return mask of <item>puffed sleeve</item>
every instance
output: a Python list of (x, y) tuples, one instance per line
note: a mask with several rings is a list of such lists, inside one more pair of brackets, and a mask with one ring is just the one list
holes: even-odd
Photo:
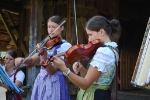
[[(72, 45), (68, 42), (66, 42), (62, 44), (60, 48), (57, 49), (57, 54), (63, 53), (66, 52)], [(65, 59), (63, 58), (65, 57), (61, 56), (62, 59)]]
[(20, 81), (21, 83), (22, 81), (22, 85), (25, 78), (25, 75), (23, 71), (19, 70), (21, 71), (17, 72), (16, 76), (16, 80)]
[(99, 72), (100, 70), (102, 73), (107, 72), (107, 69), (113, 66), (114, 64), (115, 66), (115, 57), (112, 51), (107, 47), (102, 47), (98, 48), (90, 64), (91, 65), (94, 67), (97, 67)]

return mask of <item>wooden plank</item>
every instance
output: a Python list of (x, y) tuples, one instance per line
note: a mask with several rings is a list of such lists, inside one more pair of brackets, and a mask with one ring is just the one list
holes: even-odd
[(128, 81), (128, 69), (129, 65), (128, 61), (129, 57), (129, 52), (130, 51), (126, 50), (126, 85), (125, 83), (126, 87), (126, 90), (128, 90), (128, 84), (129, 86)]
[(124, 80), (125, 80), (124, 84), (125, 88), (123, 89), (127, 90), (127, 74), (128, 76), (127, 72), (127, 68), (128, 64), (127, 63), (128, 56), (128, 52), (125, 48), (125, 62), (124, 73), (125, 75)]
[[(43, 9), (43, 0), (31, 0), (31, 13), (30, 17), (31, 16), (30, 28), (30, 32), (29, 45), (29, 53), (33, 52), (36, 46), (36, 44), (40, 42), (41, 41), (42, 23), (43, 11), (42, 13)], [(29, 68), (28, 69), (28, 79), (27, 83), (29, 87), (30, 85), (32, 88), (34, 84), (33, 84), (38, 73), (39, 73), (40, 67), (37, 67), (33, 66)], [(26, 100), (30, 100), (31, 99), (32, 89), (31, 87), (28, 91)]]
[(129, 64), (129, 90), (133, 89), (130, 87), (132, 86), (130, 82), (131, 81), (132, 73), (132, 64), (133, 58), (132, 60), (133, 55), (131, 55), (135, 52), (131, 51), (130, 51)]
[[(16, 35), (16, 39), (19, 39), (19, 43), (24, 54), (25, 55), (29, 54), (28, 53), (28, 50), (26, 49), (24, 44), (20, 37), (16, 28), (14, 28), (13, 31), (15, 34)], [(7, 12), (6, 14), (8, 18), (11, 25), (14, 26), (15, 26), (15, 24), (10, 14), (10, 13)]]
[(128, 83), (129, 87), (128, 85), (128, 90), (131, 90), (131, 83), (130, 85), (131, 78), (132, 74), (131, 76), (132, 71), (131, 73), (132, 69), (131, 71), (132, 67), (131, 61), (134, 59), (131, 59), (132, 55), (132, 51), (129, 51), (129, 56), (128, 60), (129, 64), (128, 71)]
[(88, 37), (87, 33), (85, 29), (85, 23), (86, 25), (85, 18), (84, 17), (80, 17), (80, 19), (83, 31), (84, 35), (84, 36), (86, 39), (86, 41), (88, 41)]
[(7, 22), (5, 17), (4, 14), (0, 8), (0, 16), (6, 29), (8, 33), (11, 38), (11, 39), (14, 43), (14, 44), (17, 49), (17, 42), (10, 27), (9, 26), (8, 22)]
[(10, 39), (9, 34), (5, 33), (0, 33), (0, 41), (7, 42), (9, 42), (11, 38)]
[(122, 49), (119, 51), (121, 52), (120, 55), (120, 82), (121, 80), (120, 86), (120, 90), (123, 90), (123, 66), (124, 62), (123, 59), (124, 61), (123, 56), (124, 50)]
[(67, 20), (66, 24), (67, 22), (66, 29), (66, 40), (71, 43), (71, 37), (70, 39), (71, 35), (70, 32), (71, 34), (71, 29), (70, 31), (71, 27), (70, 28), (71, 23), (71, 12), (70, 14), (71, 10), (70, 0), (67, 0)]

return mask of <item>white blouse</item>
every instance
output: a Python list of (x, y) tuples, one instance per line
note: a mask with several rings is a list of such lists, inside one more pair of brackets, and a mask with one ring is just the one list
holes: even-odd
[[(112, 50), (108, 47), (99, 47), (96, 52), (96, 53), (93, 58), (90, 64), (94, 67), (97, 67), (99, 72), (100, 70), (102, 73), (107, 72), (107, 69), (115, 65), (115, 56)], [(109, 45), (113, 47), (117, 47), (117, 44), (114, 42), (109, 42), (104, 45)]]
[[(22, 72), (21, 70), (17, 72), (16, 76), (16, 80), (22, 82), (22, 85), (25, 78), (25, 75), (23, 71)], [(12, 71), (10, 78), (9, 76), (10, 81), (14, 83), (14, 74), (16, 71), (17, 70), (13, 70), (13, 73)], [(4, 69), (6, 73), (7, 73), (5, 69), (5, 67), (2, 69)]]
[[(22, 85), (25, 78), (25, 75), (23, 71), (22, 72), (21, 70), (17, 72), (16, 76), (16, 80), (22, 82)], [(14, 82), (14, 76), (13, 74), (10, 78), (11, 81)], [(14, 70), (12, 74), (15, 73), (16, 69), (15, 72)]]
[(115, 48), (118, 46), (115, 42), (110, 42), (103, 44), (107, 46), (105, 47), (99, 47), (96, 52), (90, 64), (91, 66), (96, 67), (97, 67), (98, 71), (100, 71), (102, 73), (100, 77), (98, 79), (96, 83), (95, 81), (95, 84), (106, 85), (110, 85), (111, 82), (114, 77), (115, 73), (115, 68), (116, 70), (115, 65), (115, 60), (117, 60), (118, 62), (119, 57), (118, 52), (116, 56), (118, 58), (115, 58), (115, 55), (113, 51), (108, 47), (107, 47), (108, 45)]

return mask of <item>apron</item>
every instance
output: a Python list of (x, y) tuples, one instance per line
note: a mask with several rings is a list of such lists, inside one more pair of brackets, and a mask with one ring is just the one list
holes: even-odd
[(80, 89), (77, 95), (77, 99), (75, 100), (94, 100), (94, 94), (96, 90), (96, 89), (100, 89), (105, 90), (109, 89), (110, 86), (102, 86), (94, 84), (92, 85), (86, 90), (84, 90), (80, 88)]

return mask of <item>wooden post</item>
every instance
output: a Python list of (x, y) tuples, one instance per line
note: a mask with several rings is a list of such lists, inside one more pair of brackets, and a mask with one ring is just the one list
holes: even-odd
[(70, 12), (71, 14), (70, 8), (71, 10), (70, 0), (67, 0), (67, 15), (65, 16), (67, 16), (66, 29), (66, 36), (65, 37), (67, 41), (71, 42), (70, 38), (71, 36), (70, 37), (71, 34), (70, 27), (71, 23), (70, 25), (71, 21), (71, 19), (70, 15), (71, 17)]
[[(38, 44), (41, 40), (42, 24), (42, 18), (43, 12), (42, 14), (43, 8), (43, 0), (31, 0), (31, 10), (30, 29), (29, 44), (29, 53), (30, 53), (35, 49), (37, 42)], [(28, 92), (27, 97), (27, 99), (25, 100), (30, 100), (31, 96), (32, 90), (34, 83), (36, 77), (39, 72), (39, 68), (34, 66), (33, 66), (29, 68), (28, 69), (28, 80), (27, 85), (30, 86), (31, 86), (31, 87)]]

